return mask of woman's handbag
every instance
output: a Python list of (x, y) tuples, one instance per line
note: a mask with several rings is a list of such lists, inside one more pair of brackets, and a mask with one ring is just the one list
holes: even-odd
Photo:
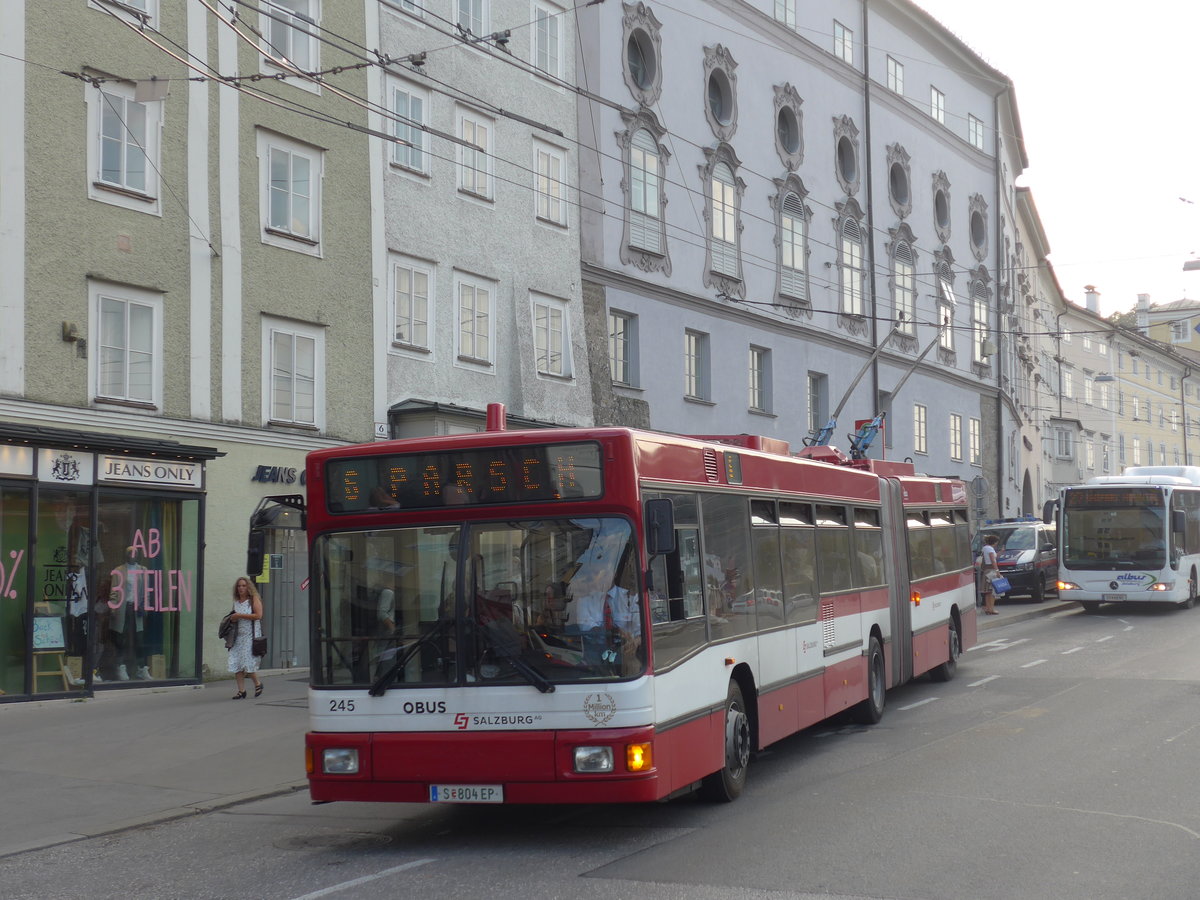
[(1011, 589), (1011, 585), (1008, 579), (1002, 575), (991, 579), (992, 591), (998, 595), (1008, 593)]
[(267, 653), (267, 638), (261, 635), (261, 627), (259, 621), (254, 621), (255, 635), (252, 639), (252, 655), (256, 657), (265, 657)]

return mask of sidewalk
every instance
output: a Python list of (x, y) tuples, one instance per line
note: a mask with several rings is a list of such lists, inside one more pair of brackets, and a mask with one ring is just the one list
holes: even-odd
[[(303, 735), (307, 728), (307, 669), (264, 671), (265, 694), (258, 700), (231, 701), (234, 680), (210, 682), (202, 686), (103, 691), (88, 700), (55, 700), (0, 704), (0, 792), (7, 810), (25, 812), (0, 817), (0, 857), (190, 815), (305, 788)], [(1052, 598), (1038, 605), (1022, 598), (997, 603), (998, 616), (979, 616), (979, 631), (1075, 607)]]
[(195, 686), (98, 691), (95, 697), (0, 704), (0, 793), (10, 814), (0, 818), (0, 857), (147, 824), (192, 815), (250, 800), (305, 788), (303, 736), (307, 727), (307, 669), (261, 671), (265, 689), (261, 698), (232, 701), (236, 683), (231, 679)]
[(980, 606), (977, 619), (979, 632), (981, 631), (1062, 611), (1081, 608), (1075, 601), (1062, 601), (1056, 596), (1037, 603), (1026, 597), (1010, 598), (1005, 597), (998, 600), (995, 606), (998, 616), (984, 616)]

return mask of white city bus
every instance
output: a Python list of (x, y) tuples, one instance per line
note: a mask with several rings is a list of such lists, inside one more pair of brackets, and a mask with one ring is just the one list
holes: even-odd
[(1200, 553), (1200, 467), (1174, 466), (1127, 467), (1123, 475), (1094, 477), (1086, 484), (1062, 489), (1059, 501), (1059, 591), (1061, 599), (1078, 601), (1090, 613), (1106, 602), (1149, 602), (1172, 603), (1188, 608), (1196, 603)]

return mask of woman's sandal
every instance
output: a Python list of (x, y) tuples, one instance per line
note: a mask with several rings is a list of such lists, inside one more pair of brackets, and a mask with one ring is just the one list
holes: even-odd
[(243, 699), (247, 697), (246, 691), (243, 690), (233, 695), (231, 699)]
[(264, 687), (263, 683), (259, 683), (255, 688), (254, 693), (254, 697), (256, 698), (260, 697), (263, 691)]

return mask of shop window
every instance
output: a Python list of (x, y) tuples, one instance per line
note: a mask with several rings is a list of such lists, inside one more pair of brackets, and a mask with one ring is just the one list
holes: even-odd
[(36, 554), (33, 564), (32, 643), (33, 669), (32, 693), (52, 693), (85, 688), (89, 661), (95, 650), (89, 646), (88, 614), (91, 597), (98, 597), (91, 565), (103, 556), (95, 547), (95, 530), (92, 524), (90, 494), (85, 492), (65, 491), (43, 488), (40, 492), (36, 520)]
[(0, 692), (9, 695), (23, 693), (26, 660), (25, 623), (30, 573), (34, 564), (29, 552), (29, 519), (30, 505), (29, 490), (17, 487), (0, 488)]
[(199, 499), (176, 499), (129, 494), (100, 493), (97, 538), (93, 543), (94, 617), (90, 627), (93, 683), (197, 678), (197, 629), (201, 621), (199, 551)]

